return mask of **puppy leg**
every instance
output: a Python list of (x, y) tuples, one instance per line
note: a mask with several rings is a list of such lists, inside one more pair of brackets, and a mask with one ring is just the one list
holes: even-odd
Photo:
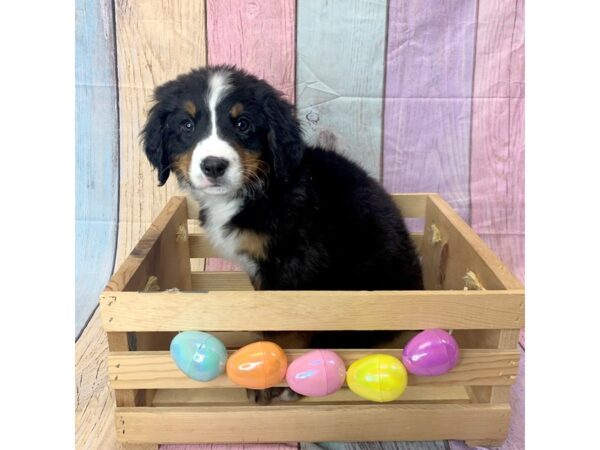
[[(286, 402), (299, 400), (302, 396), (296, 393), (289, 388), (285, 387), (274, 387), (262, 390), (247, 389), (247, 396), (250, 402), (261, 405), (267, 405), (273, 402)], [(309, 332), (290, 332), (263, 332), (264, 339), (274, 342), (283, 348), (307, 348), (313, 333)]]
[(263, 390), (247, 389), (247, 396), (250, 403), (254, 403), (260, 405), (268, 405), (273, 402), (286, 402), (299, 400), (302, 396), (296, 393), (287, 387), (275, 387)]

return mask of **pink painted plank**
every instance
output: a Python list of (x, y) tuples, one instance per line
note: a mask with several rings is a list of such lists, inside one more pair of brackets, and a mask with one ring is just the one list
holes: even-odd
[[(265, 0), (261, 1), (231, 0), (207, 0), (207, 55), (209, 64), (233, 64), (250, 72), (266, 80), (282, 92), (291, 101), (295, 101), (295, 20), (296, 12), (294, 0)], [(216, 258), (207, 259), (205, 269), (213, 271), (241, 270), (232, 263)]]
[(480, 2), (474, 83), (471, 165), (471, 224), (477, 232), (486, 234), (503, 233), (524, 233), (524, 102), (523, 61), (524, 55), (522, 1), (506, 0), (491, 0)]
[(524, 248), (525, 238), (523, 234), (519, 233), (517, 234), (479, 234), (482, 238), (501, 260), (523, 284), (525, 277), (524, 254)]
[(207, 18), (208, 60), (209, 64), (234, 64), (266, 80), (282, 91), (288, 99), (294, 101), (295, 83), (295, 0), (264, 0), (260, 1), (234, 0), (207, 0)]
[[(524, 92), (524, 0), (490, 0), (479, 3), (474, 75), (471, 142), (471, 226), (490, 243), (490, 246), (524, 283)], [(523, 335), (520, 343), (524, 345)]]
[(469, 214), (469, 152), (474, 42), (475, 38), (476, 0), (464, 0), (449, 2), (431, 2), (390, 0), (389, 8), (386, 89), (384, 129), (383, 183), (388, 191), (399, 192), (440, 192), (465, 219)]

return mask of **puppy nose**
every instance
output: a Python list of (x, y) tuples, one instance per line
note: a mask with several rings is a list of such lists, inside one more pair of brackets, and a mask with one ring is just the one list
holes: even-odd
[(201, 169), (204, 174), (209, 177), (213, 178), (217, 178), (223, 175), (229, 165), (229, 161), (223, 158), (215, 157), (207, 157), (202, 160), (201, 165)]

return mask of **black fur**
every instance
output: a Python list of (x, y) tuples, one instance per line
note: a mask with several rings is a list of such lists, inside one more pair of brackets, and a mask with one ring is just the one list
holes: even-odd
[[(302, 141), (300, 128), (292, 107), (281, 95), (265, 82), (231, 67), (218, 67), (192, 71), (156, 89), (156, 104), (151, 110), (143, 132), (144, 148), (149, 160), (158, 170), (159, 181), (162, 185), (167, 179), (172, 158), (203, 138), (206, 134), (199, 118), (193, 138), (178, 136), (175, 125), (182, 115), (181, 103), (192, 97), (201, 114), (206, 108), (206, 90), (210, 75), (217, 70), (227, 70), (234, 88), (224, 101), (223, 112), (237, 102), (243, 103), (253, 126), (251, 134), (243, 137), (231, 130), (224, 113), (219, 113), (220, 138), (255, 152), (270, 169), (259, 190), (240, 189), (237, 195), (244, 198), (244, 206), (228, 225), (230, 231), (251, 230), (269, 237), (266, 259), (256, 261), (258, 272), (254, 281), (258, 288), (272, 290), (418, 290), (423, 288), (420, 263), (405, 224), (397, 208), (382, 186), (357, 165), (334, 151), (308, 146)], [(313, 335), (312, 346), (352, 347), (376, 344), (391, 337), (394, 333), (374, 333), (368, 341), (354, 333)], [(209, 218), (212, 211), (203, 209), (201, 220)]]

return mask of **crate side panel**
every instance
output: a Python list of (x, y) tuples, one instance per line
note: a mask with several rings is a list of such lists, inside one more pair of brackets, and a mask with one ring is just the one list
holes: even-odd
[(378, 404), (374, 405), (310, 405), (310, 410), (302, 405), (290, 406), (228, 407), (224, 406), (171, 408), (167, 407), (145, 408), (118, 408), (116, 413), (117, 435), (121, 441), (136, 443), (154, 442), (169, 443), (199, 443), (240, 442), (349, 441), (420, 440), (456, 439), (504, 439), (507, 434), (511, 408), (506, 405), (455, 404), (427, 404), (421, 405), (399, 404), (390, 405)]
[(268, 331), (301, 330), (414, 330), (430, 328), (471, 329), (518, 329), (523, 325), (524, 317), (523, 291), (374, 291), (224, 291), (203, 293), (161, 293), (107, 292), (101, 298), (102, 318), (105, 329), (109, 331), (176, 331), (201, 329), (207, 331)]
[[(198, 382), (189, 378), (178, 369), (167, 350), (160, 352), (137, 352), (111, 353), (108, 359), (109, 375), (111, 386), (116, 389), (184, 389), (195, 388), (199, 389), (230, 388), (237, 388), (224, 374), (208, 382)], [(410, 386), (456, 386), (479, 385), (511, 385), (516, 378), (519, 359), (519, 353), (515, 351), (483, 350), (463, 349), (461, 353), (460, 361), (449, 373), (434, 377), (421, 377), (410, 375), (408, 381)], [(402, 349), (386, 349), (384, 350), (335, 350), (347, 367), (355, 361), (370, 354), (383, 352), (401, 359)], [(305, 350), (285, 350), (290, 363), (309, 351)], [(279, 386), (287, 386), (284, 381)]]

